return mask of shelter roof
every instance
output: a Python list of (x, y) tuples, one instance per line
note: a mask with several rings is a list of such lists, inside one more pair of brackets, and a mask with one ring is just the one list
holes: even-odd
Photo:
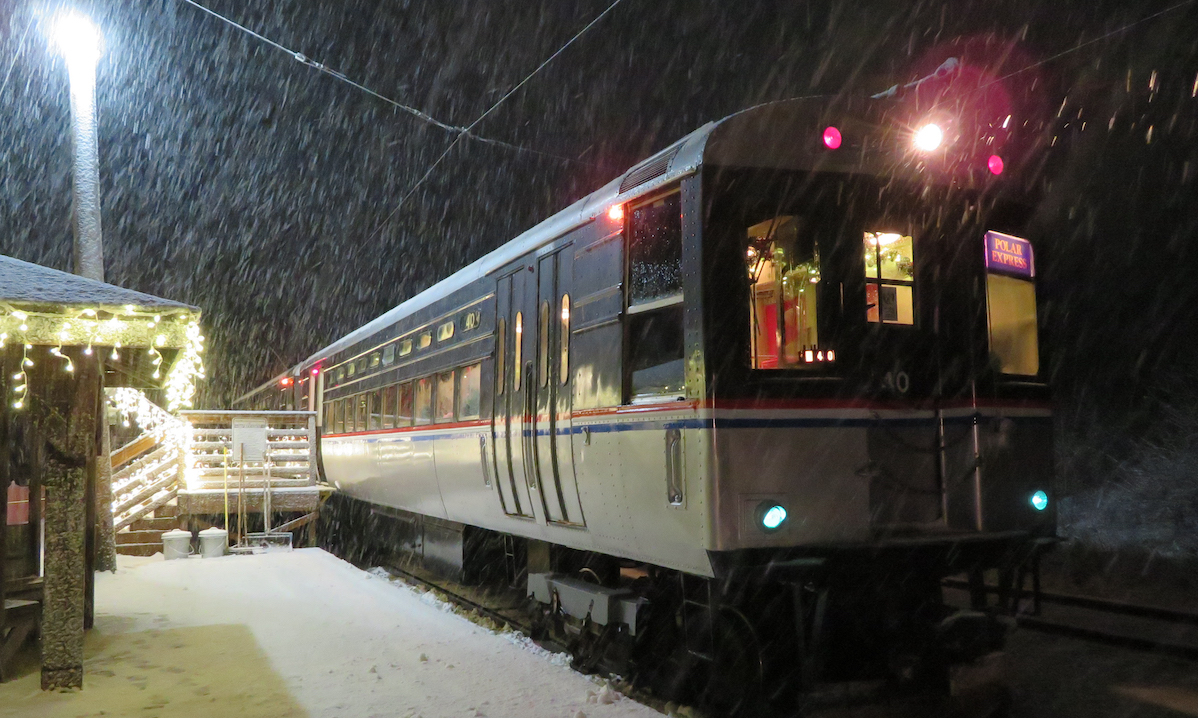
[(198, 313), (198, 308), (179, 302), (154, 296), (5, 256), (0, 255), (0, 302), (16, 308), (52, 311), (55, 305), (64, 308), (121, 309), (131, 306), (144, 310), (158, 310), (165, 313), (175, 309)]

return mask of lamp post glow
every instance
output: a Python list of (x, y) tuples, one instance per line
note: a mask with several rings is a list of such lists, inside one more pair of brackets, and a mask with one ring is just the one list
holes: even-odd
[(82, 276), (103, 281), (104, 277), (100, 208), (95, 98), (95, 67), (102, 53), (102, 35), (88, 18), (74, 11), (67, 11), (57, 17), (53, 26), (53, 38), (65, 60), (69, 70), (74, 157), (73, 196), (74, 272)]

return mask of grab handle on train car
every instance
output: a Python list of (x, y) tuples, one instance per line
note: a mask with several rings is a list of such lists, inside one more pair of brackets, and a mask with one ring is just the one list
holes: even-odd
[(672, 428), (666, 430), (665, 440), (666, 444), (666, 467), (667, 495), (670, 506), (681, 506), (684, 499), (682, 472), (682, 438), (680, 429)]

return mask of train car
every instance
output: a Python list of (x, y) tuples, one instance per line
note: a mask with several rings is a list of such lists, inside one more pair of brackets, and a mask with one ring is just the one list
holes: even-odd
[(1051, 409), (1037, 326), (1035, 237), (1030, 235), (1028, 192), (1012, 146), (1011, 117), (952, 116), (901, 98), (795, 100), (766, 104), (705, 125), (544, 222), (312, 356), (287, 374), (312, 380), (307, 402), (320, 413), (324, 473), (343, 501), (394, 518), (407, 549), (468, 576), (506, 562), (552, 625), (583, 646), (623, 644), (636, 672), (664, 695), (697, 696), (728, 711), (817, 704), (827, 696), (957, 693), (967, 669), (1001, 648), (1001, 628), (984, 612), (955, 610), (943, 603), (939, 581), (948, 574), (998, 569), (1008, 577), (1038, 539), (1053, 537)]

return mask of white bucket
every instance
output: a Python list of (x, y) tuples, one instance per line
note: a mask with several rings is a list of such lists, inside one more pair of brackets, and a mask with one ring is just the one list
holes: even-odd
[(224, 556), (227, 551), (228, 543), (228, 534), (226, 530), (215, 527), (212, 527), (199, 532), (201, 547), (201, 554), (203, 558), (212, 558)]
[(162, 534), (164, 560), (170, 560), (182, 558), (187, 558), (190, 552), (190, 547), (191, 533), (180, 529), (175, 529)]

